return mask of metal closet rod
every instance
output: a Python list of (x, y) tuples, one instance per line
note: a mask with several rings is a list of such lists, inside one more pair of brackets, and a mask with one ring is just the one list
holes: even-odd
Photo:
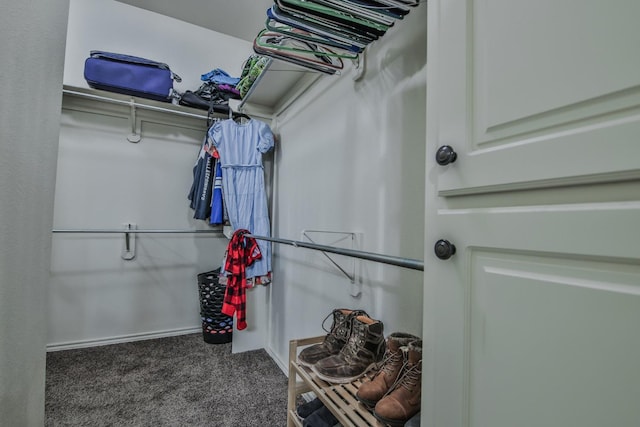
[(169, 229), (53, 229), (52, 233), (74, 233), (79, 234), (84, 233), (88, 234), (101, 233), (106, 233), (111, 234), (111, 233), (134, 234), (150, 234), (154, 233), (161, 234), (194, 234), (207, 233), (222, 234), (222, 230), (214, 229), (216, 230), (197, 230), (177, 229), (173, 230)]
[(262, 236), (250, 234), (245, 234), (245, 236), (267, 241), (315, 250), (353, 257), (406, 268), (422, 271), (424, 271), (424, 262), (419, 260), (393, 256), (369, 252), (336, 247), (286, 239)]
[[(250, 234), (245, 234), (246, 236), (261, 240), (298, 247), (326, 252), (353, 257), (415, 270), (424, 271), (424, 262), (419, 260), (375, 253), (355, 250), (293, 240), (262, 236)], [(132, 233), (141, 234), (148, 233), (171, 234), (179, 234), (190, 233), (194, 234), (207, 233), (222, 234), (222, 230), (193, 230), (135, 229), (53, 229), (52, 233), (85, 233), (89, 234), (98, 233)]]

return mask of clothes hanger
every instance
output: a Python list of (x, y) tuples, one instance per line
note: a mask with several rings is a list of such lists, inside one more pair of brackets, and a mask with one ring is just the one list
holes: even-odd
[(371, 8), (363, 7), (362, 4), (353, 3), (343, 0), (315, 0), (316, 3), (319, 3), (351, 16), (372, 21), (383, 25), (392, 26), (394, 25), (395, 19), (386, 14), (382, 13), (382, 11)]
[(207, 124), (207, 128), (210, 128), (215, 121), (215, 119), (213, 116), (214, 111), (211, 105), (209, 109), (208, 109), (206, 122)]
[(276, 0), (276, 3), (281, 9), (295, 11), (305, 16), (312, 18), (317, 18), (333, 22), (339, 25), (351, 28), (381, 36), (389, 29), (391, 25), (384, 24), (354, 15), (345, 12), (322, 4), (300, 0)]
[(248, 121), (253, 119), (245, 113), (238, 112), (234, 112), (231, 107), (230, 109), (229, 107), (229, 120), (233, 120), (238, 123), (242, 123), (244, 119), (248, 120)]
[(365, 34), (337, 24), (329, 21), (302, 15), (295, 11), (289, 11), (281, 9), (276, 3), (267, 12), (268, 18), (272, 19), (299, 29), (311, 32), (331, 39), (340, 42), (363, 48), (378, 37), (369, 34)]
[(254, 41), (259, 47), (267, 49), (274, 49), (280, 51), (287, 51), (306, 54), (311, 54), (318, 58), (327, 64), (331, 64), (331, 61), (324, 58), (329, 57), (334, 57), (350, 59), (357, 59), (359, 53), (335, 47), (330, 48), (326, 46), (319, 40), (309, 41), (306, 36), (301, 39), (294, 35), (285, 35), (279, 32), (275, 32), (267, 30), (261, 30)]
[(233, 120), (237, 122), (238, 123), (247, 123), (243, 120), (247, 119), (245, 120), (249, 121), (253, 119), (249, 116), (243, 113), (238, 112), (233, 114)]
[(265, 23), (265, 28), (273, 32), (277, 32), (298, 39), (320, 44), (331, 47), (337, 48), (356, 53), (361, 53), (364, 49), (364, 47), (343, 42), (306, 30), (294, 27), (294, 26), (280, 22), (275, 19), (268, 17)]
[(268, 56), (292, 63), (314, 71), (317, 71), (332, 75), (337, 73), (343, 69), (344, 65), (341, 58), (319, 55), (315, 51), (297, 52), (293, 52), (281, 50), (269, 47), (265, 47), (259, 46), (255, 40), (253, 47), (256, 53), (266, 56)]

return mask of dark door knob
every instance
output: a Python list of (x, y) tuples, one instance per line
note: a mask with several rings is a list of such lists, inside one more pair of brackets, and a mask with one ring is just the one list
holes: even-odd
[(455, 245), (451, 244), (448, 240), (439, 239), (435, 244), (434, 249), (435, 254), (439, 259), (444, 260), (448, 259), (456, 253)]
[(436, 156), (436, 160), (439, 165), (447, 165), (454, 162), (458, 158), (456, 153), (451, 146), (445, 145), (440, 147), (437, 151)]

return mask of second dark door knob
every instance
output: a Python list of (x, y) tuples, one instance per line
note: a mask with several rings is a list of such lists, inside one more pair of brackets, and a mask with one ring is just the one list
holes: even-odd
[(440, 147), (437, 151), (436, 156), (436, 162), (440, 165), (447, 165), (454, 162), (457, 158), (457, 154), (450, 145), (445, 145)]
[(448, 240), (441, 239), (436, 242), (434, 248), (434, 252), (437, 257), (442, 260), (447, 260), (456, 253), (455, 245), (451, 244)]

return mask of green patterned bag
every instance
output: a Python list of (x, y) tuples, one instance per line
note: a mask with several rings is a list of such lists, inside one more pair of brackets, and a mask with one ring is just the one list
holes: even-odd
[(236, 89), (240, 91), (240, 96), (244, 98), (255, 81), (265, 68), (270, 60), (268, 57), (257, 55), (251, 55), (245, 63), (240, 78), (240, 80), (236, 86)]

